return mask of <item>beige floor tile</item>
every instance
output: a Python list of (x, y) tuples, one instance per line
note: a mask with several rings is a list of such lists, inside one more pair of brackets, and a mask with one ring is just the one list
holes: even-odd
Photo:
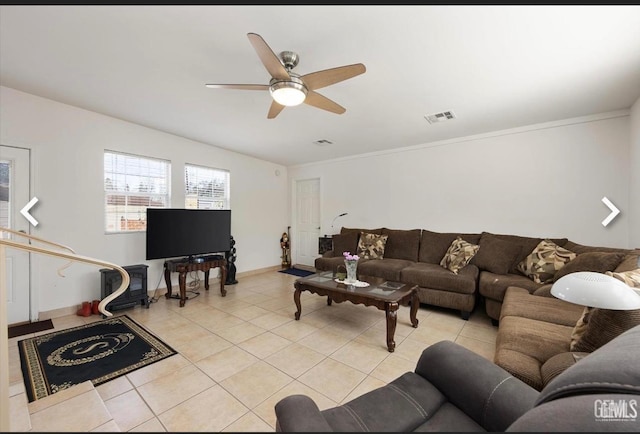
[(293, 381), (293, 379), (281, 371), (263, 361), (259, 361), (221, 382), (220, 385), (250, 409), (252, 409), (287, 384)]
[(14, 384), (23, 381), (23, 377), (21, 369), (19, 351), (18, 346), (8, 348), (9, 370), (9, 383)]
[(197, 324), (211, 331), (215, 332), (247, 323), (243, 319), (225, 312), (215, 310), (215, 312), (210, 315), (195, 319), (194, 320)]
[(56, 393), (34, 401), (28, 404), (30, 414), (42, 411), (50, 407), (61, 403), (65, 401), (83, 394), (94, 391), (95, 389), (91, 381), (86, 381), (73, 387), (62, 390)]
[(329, 309), (325, 307), (317, 310), (311, 311), (306, 311), (303, 304), (301, 316), (299, 321), (304, 323), (315, 327), (319, 329), (323, 328), (331, 324), (336, 321), (336, 317), (331, 313)]
[(28, 399), (25, 393), (14, 395), (9, 398), (9, 423), (10, 431), (15, 432), (23, 432), (31, 430), (31, 423), (27, 403), (28, 405)]
[(409, 337), (410, 340), (421, 342), (425, 344), (425, 347), (433, 344), (440, 341), (445, 340), (456, 341), (454, 340), (458, 337), (458, 333), (452, 331), (453, 329), (444, 330), (436, 328), (430, 327), (418, 327)]
[(133, 389), (133, 386), (126, 376), (121, 376), (100, 385), (95, 388), (103, 400), (105, 401)]
[[(353, 341), (359, 342), (380, 348), (388, 351), (386, 340), (386, 326), (384, 327), (371, 327), (359, 335), (354, 338)], [(400, 335), (402, 334), (394, 333), (394, 340), (397, 346), (407, 337)]]
[(356, 341), (350, 341), (331, 355), (330, 358), (368, 374), (380, 364), (385, 359), (390, 355), (386, 347), (377, 347)]
[(349, 341), (349, 339), (343, 336), (320, 329), (313, 333), (298, 341), (298, 343), (312, 349), (325, 355), (330, 355)]
[(166, 432), (166, 429), (157, 417), (155, 417), (131, 429), (129, 432)]
[(254, 433), (263, 432), (275, 432), (274, 428), (273, 428), (267, 423), (255, 414), (253, 412), (249, 412), (221, 431), (224, 432), (250, 432)]
[(475, 323), (466, 323), (462, 329), (459, 335), (461, 337), (465, 337), (480, 340), (485, 342), (490, 343), (495, 345), (496, 341), (498, 328), (490, 325), (483, 325)]
[(216, 385), (159, 415), (159, 419), (169, 432), (179, 431), (196, 432), (202, 432), (206, 431), (219, 432), (233, 423), (249, 411), (247, 407), (220, 386)]
[(288, 307), (292, 307), (291, 308), (294, 313), (296, 309), (293, 299), (293, 295), (289, 296), (283, 296), (274, 298), (271, 300), (263, 303), (259, 306), (267, 310), (274, 311)]
[[(246, 321), (248, 321), (261, 316), (271, 312), (258, 306), (253, 305), (248, 307), (233, 311), (230, 311), (231, 314), (236, 316)], [(257, 295), (269, 299), (269, 297), (261, 296), (263, 295)]]
[(131, 390), (107, 400), (105, 400), (105, 404), (117, 426), (123, 431), (128, 431), (132, 428), (137, 426), (153, 418), (154, 414), (139, 395), (136, 390)]
[(367, 324), (358, 323), (342, 317), (338, 317), (336, 321), (322, 329), (325, 331), (337, 334), (345, 337), (350, 340), (356, 337), (362, 333), (371, 326)]
[(265, 332), (266, 329), (250, 323), (246, 322), (242, 324), (220, 330), (216, 330), (215, 333), (225, 339), (235, 344), (238, 344), (244, 341), (261, 334)]
[(9, 385), (9, 397), (16, 396), (14, 395), (22, 394), (26, 393), (24, 382), (20, 382)]
[(197, 362), (196, 366), (217, 382), (220, 382), (260, 360), (246, 351), (236, 346), (232, 347), (210, 356), (206, 357)]
[(493, 362), (495, 353), (495, 343), (490, 343), (483, 341), (462, 336), (459, 336), (455, 342), (463, 346)]
[(303, 345), (294, 343), (279, 351), (273, 354), (265, 359), (266, 362), (272, 365), (293, 378), (297, 378), (304, 373), (323, 360), (326, 356)]
[(308, 386), (297, 381), (293, 381), (272, 395), (252, 410), (253, 412), (268, 423), (275, 430), (276, 422), (275, 405), (281, 400), (288, 396), (299, 394), (308, 396), (314, 401), (320, 410), (323, 410), (337, 406), (336, 401), (333, 401), (324, 395), (316, 391)]
[(196, 362), (204, 358), (217, 353), (233, 346), (232, 343), (210, 332), (206, 336), (198, 338), (183, 339), (178, 342), (173, 344), (174, 349), (190, 361), (192, 362)]
[(421, 355), (423, 350), (427, 348), (430, 344), (415, 340), (410, 336), (397, 345), (395, 350), (393, 354), (415, 363), (419, 359)]
[(342, 401), (348, 394), (352, 392), (355, 388), (367, 375), (358, 370), (329, 358), (327, 358), (298, 378), (301, 383), (305, 384), (336, 402)]
[(182, 369), (190, 363), (186, 358), (179, 354), (175, 354), (152, 364), (126, 374), (127, 379), (136, 387), (138, 387), (146, 383), (171, 374)]
[(291, 341), (271, 332), (266, 332), (240, 343), (238, 346), (248, 352), (261, 359), (263, 359), (279, 351), (293, 343)]
[(33, 431), (57, 432), (64, 431), (89, 431), (109, 422), (112, 418), (99, 395), (95, 389), (89, 391), (39, 411), (31, 414), (31, 423)]
[(157, 415), (187, 400), (197, 394), (215, 385), (214, 381), (193, 365), (189, 365), (173, 373), (156, 379), (140, 386), (137, 389), (140, 394), (152, 411)]
[(407, 372), (413, 372), (417, 364), (417, 359), (413, 362), (393, 353), (383, 361), (370, 373), (370, 377), (375, 378), (385, 383), (389, 383), (403, 374)]
[(121, 432), (123, 431), (117, 424), (114, 420), (110, 420), (110, 421), (91, 430), (90, 432)]
[(294, 321), (294, 319), (289, 317), (284, 316), (271, 312), (255, 318), (249, 321), (250, 323), (267, 330), (270, 330), (278, 327), (286, 323)]
[(297, 321), (293, 320), (295, 321), (290, 321), (272, 329), (271, 332), (272, 332), (289, 340), (290, 341), (295, 342), (314, 332), (318, 330), (318, 328), (307, 324), (301, 321)]

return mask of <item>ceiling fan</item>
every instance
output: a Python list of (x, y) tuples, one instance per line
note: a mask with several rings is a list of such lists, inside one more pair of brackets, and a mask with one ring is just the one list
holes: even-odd
[(272, 120), (287, 106), (294, 106), (303, 103), (337, 114), (345, 113), (346, 109), (328, 98), (316, 92), (316, 90), (345, 80), (364, 73), (367, 69), (361, 63), (332, 68), (303, 75), (296, 74), (292, 71), (299, 61), (298, 53), (287, 51), (281, 52), (279, 57), (275, 54), (260, 35), (253, 33), (247, 33), (248, 37), (263, 64), (272, 77), (268, 85), (252, 84), (205, 84), (209, 88), (219, 88), (249, 90), (269, 90), (273, 100), (267, 118)]

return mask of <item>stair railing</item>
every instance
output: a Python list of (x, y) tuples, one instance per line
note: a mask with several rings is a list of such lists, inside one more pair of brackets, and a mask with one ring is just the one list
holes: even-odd
[[(114, 299), (118, 297), (125, 292), (129, 285), (130, 281), (128, 273), (121, 267), (115, 264), (94, 258), (76, 254), (70, 247), (27, 234), (26, 233), (5, 228), (0, 228), (0, 233), (4, 232), (28, 239), (28, 242), (22, 242), (10, 240), (0, 236), (0, 248), (3, 259), (5, 254), (4, 251), (6, 247), (68, 259), (70, 262), (58, 269), (58, 274), (63, 277), (62, 270), (68, 267), (74, 262), (80, 262), (100, 266), (109, 269), (117, 270), (121, 274), (122, 280), (120, 287), (115, 291), (103, 299), (102, 299), (97, 308), (104, 316), (109, 317), (113, 315), (111, 312), (107, 311), (106, 306)], [(4, 277), (6, 274), (4, 259), (0, 263), (0, 285), (6, 285)], [(31, 240), (59, 248), (69, 251), (65, 252), (31, 244)], [(4, 307), (6, 300), (0, 300)]]
[[(8, 366), (8, 347), (7, 312), (6, 263), (6, 248), (12, 248), (24, 251), (68, 259), (68, 263), (57, 270), (58, 274), (63, 277), (62, 270), (66, 268), (75, 262), (80, 262), (99, 266), (110, 269), (116, 270), (121, 274), (122, 282), (119, 288), (100, 302), (97, 309), (107, 318), (114, 315), (105, 308), (109, 302), (121, 295), (129, 286), (130, 278), (127, 272), (120, 266), (104, 261), (89, 257), (78, 255), (69, 247), (21, 232), (5, 228), (0, 228), (0, 366), (4, 366), (0, 371), (0, 432), (9, 432), (10, 428), (9, 419), (9, 370), (4, 368)], [(4, 238), (6, 233), (20, 237), (28, 239), (22, 242)], [(67, 250), (66, 252), (50, 248), (33, 245), (32, 241), (55, 247), (59, 249)]]

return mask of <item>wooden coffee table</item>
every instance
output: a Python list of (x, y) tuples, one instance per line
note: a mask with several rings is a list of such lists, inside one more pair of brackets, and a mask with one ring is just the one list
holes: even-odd
[(327, 296), (327, 305), (331, 305), (333, 300), (338, 303), (349, 301), (354, 304), (363, 304), (367, 306), (374, 306), (380, 310), (384, 310), (386, 314), (387, 336), (387, 347), (389, 352), (394, 352), (395, 348), (394, 336), (397, 322), (397, 311), (400, 305), (411, 305), (410, 316), (411, 324), (415, 329), (418, 325), (417, 313), (420, 301), (417, 292), (417, 285), (406, 284), (397, 282), (391, 282), (381, 278), (362, 276), (358, 276), (359, 280), (369, 283), (368, 287), (360, 287), (336, 282), (332, 272), (328, 271), (312, 275), (296, 280), (295, 285), (294, 299), (297, 309), (294, 319), (299, 320), (301, 315), (300, 295), (303, 290), (323, 296)]

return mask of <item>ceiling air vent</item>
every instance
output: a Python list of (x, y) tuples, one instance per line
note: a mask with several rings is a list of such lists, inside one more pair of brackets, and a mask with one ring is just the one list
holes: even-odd
[(449, 120), (457, 118), (452, 110), (448, 110), (450, 111), (446, 111), (429, 115), (425, 115), (425, 119), (431, 124), (432, 124)]
[(334, 143), (330, 141), (325, 139), (319, 139), (321, 140), (314, 141), (313, 144), (320, 146), (324, 146), (329, 145)]

